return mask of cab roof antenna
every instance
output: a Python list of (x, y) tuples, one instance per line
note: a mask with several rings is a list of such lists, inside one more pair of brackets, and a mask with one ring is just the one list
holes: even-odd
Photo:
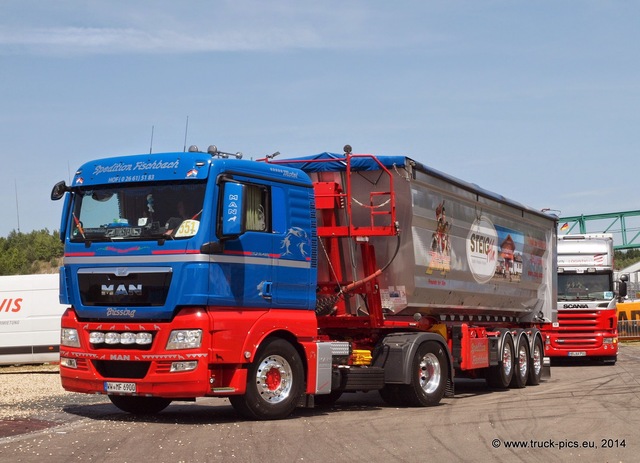
[(188, 126), (189, 116), (187, 116), (186, 119), (185, 134), (184, 139), (183, 152), (186, 152), (187, 136), (188, 130)]

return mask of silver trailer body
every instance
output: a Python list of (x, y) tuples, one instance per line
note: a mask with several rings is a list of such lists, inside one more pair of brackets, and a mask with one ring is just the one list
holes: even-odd
[[(557, 318), (556, 258), (557, 218), (543, 213), (429, 168), (405, 157), (391, 157), (386, 160), (390, 177), (383, 169), (351, 171), (351, 193), (354, 225), (365, 227), (374, 221), (381, 225), (390, 218), (387, 214), (371, 215), (369, 206), (382, 210), (390, 205), (389, 197), (369, 195), (375, 191), (388, 191), (393, 181), (400, 234), (399, 250), (396, 237), (371, 237), (370, 241), (375, 247), (378, 268), (391, 263), (379, 278), (383, 304), (387, 317), (420, 313), (445, 321), (502, 322), (524, 323), (539, 322), (555, 322)], [(354, 249), (343, 249), (345, 278), (356, 280), (364, 276), (363, 263), (356, 260)], [(308, 172), (315, 181), (338, 183), (346, 192), (346, 172)], [(320, 249), (319, 254), (319, 281), (329, 280), (334, 272)], [(357, 297), (348, 301), (352, 314), (366, 309)], [(345, 240), (344, 247), (358, 247), (358, 240)], [(317, 222), (323, 225), (320, 213)]]

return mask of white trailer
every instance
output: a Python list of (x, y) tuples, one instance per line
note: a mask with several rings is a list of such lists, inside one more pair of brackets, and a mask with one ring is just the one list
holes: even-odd
[(59, 302), (59, 274), (38, 274), (30, 275), (0, 276), (0, 365), (27, 364), (35, 364), (59, 361), (60, 327), (61, 317), (66, 307)]

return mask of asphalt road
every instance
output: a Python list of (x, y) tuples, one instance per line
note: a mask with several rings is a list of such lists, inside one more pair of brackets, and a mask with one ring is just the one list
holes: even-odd
[[(10, 456), (12, 462), (72, 462), (76, 461), (143, 462), (203, 462), (207, 461), (242, 462), (406, 462), (447, 461), (544, 462), (567, 461), (594, 462), (636, 462), (640, 459), (640, 345), (622, 345), (617, 365), (586, 364), (554, 366), (551, 378), (539, 386), (491, 392), (482, 381), (456, 383), (456, 396), (433, 408), (398, 408), (385, 406), (376, 393), (344, 395), (332, 410), (299, 409), (289, 420), (258, 422), (241, 420), (225, 399), (202, 399), (195, 403), (175, 403), (154, 418), (137, 419), (120, 412), (102, 396), (88, 396), (62, 392), (20, 402), (14, 416), (7, 416), (6, 409), (0, 420), (0, 456)], [(11, 379), (25, 384), (43, 377), (42, 373), (28, 371), (13, 373)], [(48, 372), (48, 378), (55, 377), (55, 372)]]

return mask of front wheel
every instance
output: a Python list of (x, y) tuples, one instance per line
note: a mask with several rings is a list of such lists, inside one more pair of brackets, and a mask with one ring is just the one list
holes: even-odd
[(131, 396), (109, 395), (110, 401), (119, 409), (126, 412), (137, 415), (148, 415), (155, 414), (165, 409), (172, 401), (171, 399), (152, 397)]
[(411, 383), (400, 388), (400, 396), (407, 405), (412, 406), (433, 406), (438, 404), (444, 395), (446, 386), (448, 379), (448, 368), (445, 350), (439, 343), (429, 341), (420, 345), (417, 350), (412, 361)]
[(232, 405), (240, 414), (249, 419), (271, 420), (285, 418), (296, 408), (298, 401), (304, 390), (304, 371), (302, 361), (296, 349), (285, 340), (276, 338), (267, 341), (259, 350), (254, 361), (249, 367), (246, 393), (242, 396), (229, 396)]

